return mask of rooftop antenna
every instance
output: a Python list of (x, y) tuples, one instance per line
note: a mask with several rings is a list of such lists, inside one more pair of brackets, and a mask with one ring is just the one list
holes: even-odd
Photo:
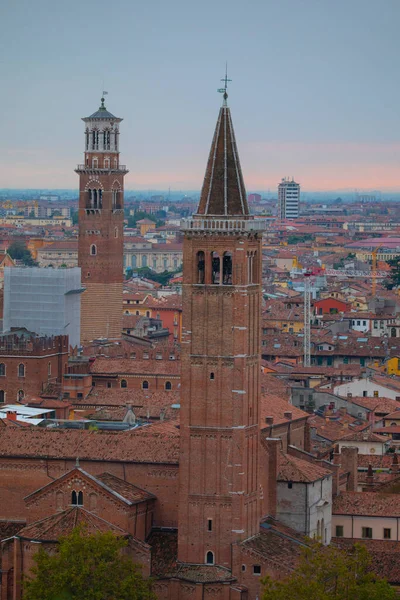
[(228, 70), (227, 63), (226, 61), (225, 77), (220, 80), (224, 83), (224, 87), (218, 89), (218, 92), (223, 94), (224, 104), (225, 107), (228, 96), (227, 92), (228, 84), (228, 83), (232, 81), (231, 79), (228, 79)]

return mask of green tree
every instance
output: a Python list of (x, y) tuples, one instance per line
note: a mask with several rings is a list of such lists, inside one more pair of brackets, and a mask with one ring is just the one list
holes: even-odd
[(142, 267), (135, 270), (139, 276), (144, 278), (149, 279), (162, 285), (166, 285), (169, 281), (176, 273), (181, 272), (181, 268), (175, 271), (170, 272), (166, 270), (162, 273), (158, 273), (154, 271), (148, 267)]
[(79, 215), (78, 210), (74, 210), (72, 213), (72, 223), (73, 225), (77, 225), (78, 223), (78, 219)]
[(389, 266), (391, 267), (391, 271), (388, 280), (384, 283), (389, 290), (396, 286), (400, 286), (400, 256), (393, 259), (386, 261)]
[(8, 248), (7, 252), (13, 259), (21, 261), (24, 265), (29, 266), (37, 266), (37, 262), (33, 260), (31, 253), (27, 247), (25, 242), (22, 240), (17, 240), (12, 242)]
[(273, 580), (269, 577), (263, 578), (264, 591), (261, 600), (394, 600), (397, 596), (395, 590), (384, 580), (379, 578), (370, 571), (371, 558), (365, 547), (359, 544), (348, 550), (342, 550), (333, 546), (323, 546), (313, 541), (310, 546), (303, 549), (299, 565), (289, 577), (283, 580)]
[(57, 554), (49, 555), (42, 547), (34, 557), (36, 565), (32, 569), (33, 577), (28, 579), (24, 582), (24, 600), (155, 600), (155, 596), (151, 590), (151, 581), (143, 579), (139, 566), (134, 564), (129, 557), (123, 554), (123, 550), (127, 545), (126, 540), (116, 537), (110, 532), (104, 533), (88, 534), (84, 527), (78, 527), (73, 530), (71, 534), (60, 538)]

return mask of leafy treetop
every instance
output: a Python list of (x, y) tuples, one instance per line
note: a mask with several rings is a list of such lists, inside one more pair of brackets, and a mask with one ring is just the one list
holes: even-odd
[(112, 532), (89, 534), (84, 526), (76, 527), (69, 535), (60, 538), (57, 552), (50, 556), (42, 547), (34, 558), (36, 564), (32, 570), (33, 577), (24, 581), (24, 600), (157, 600), (151, 589), (151, 582), (143, 578), (139, 567), (123, 552), (127, 545), (127, 540), (113, 536)]
[(262, 600), (395, 600), (397, 596), (395, 590), (384, 580), (370, 572), (371, 559), (365, 546), (357, 544), (350, 550), (346, 551), (333, 546), (323, 546), (315, 542), (311, 542), (310, 546), (303, 549), (299, 565), (290, 576), (282, 580), (273, 580), (268, 576), (263, 579), (264, 589)]

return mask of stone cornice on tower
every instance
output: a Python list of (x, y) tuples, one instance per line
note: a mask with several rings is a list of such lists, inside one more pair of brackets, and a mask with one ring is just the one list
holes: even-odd
[(227, 105), (225, 94), (223, 104), (220, 110), (213, 139), (209, 156), (197, 214), (201, 216), (214, 217), (249, 217), (249, 211), (246, 193), (230, 111)]

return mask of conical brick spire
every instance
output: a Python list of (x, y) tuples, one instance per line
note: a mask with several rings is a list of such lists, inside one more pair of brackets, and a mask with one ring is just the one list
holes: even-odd
[(209, 156), (197, 214), (211, 216), (238, 216), (242, 217), (249, 214), (247, 199), (233, 127), (230, 110), (227, 104), (227, 94), (225, 90), (223, 104), (220, 110)]

